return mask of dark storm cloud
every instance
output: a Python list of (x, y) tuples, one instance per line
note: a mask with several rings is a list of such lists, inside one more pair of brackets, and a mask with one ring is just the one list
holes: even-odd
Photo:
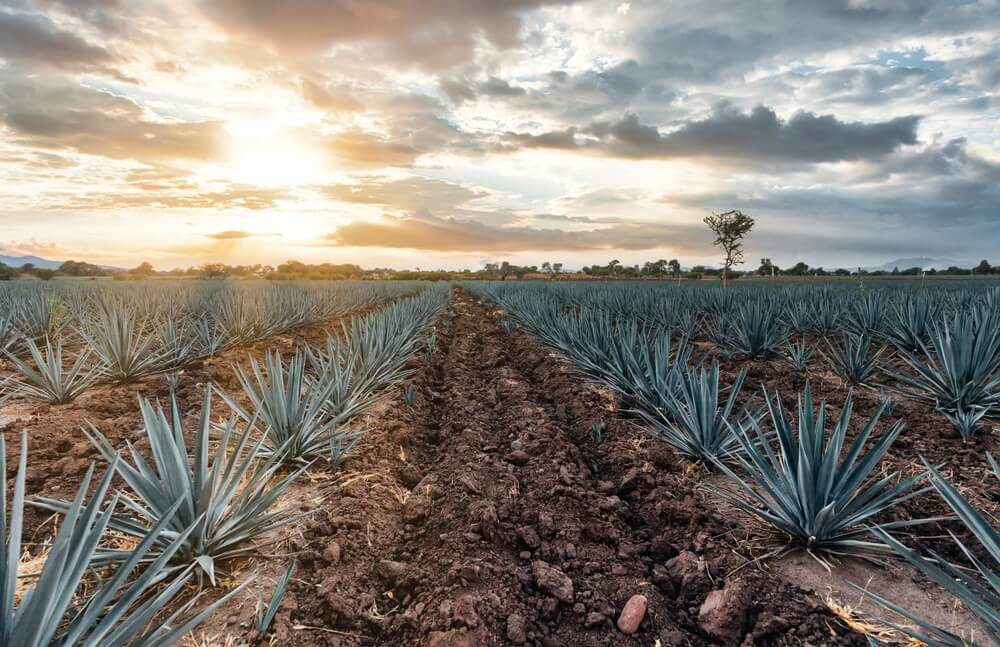
[(783, 121), (771, 108), (759, 106), (747, 114), (722, 104), (706, 119), (688, 122), (664, 134), (657, 127), (643, 124), (633, 113), (614, 123), (594, 123), (583, 129), (572, 128), (538, 134), (508, 133), (509, 146), (516, 148), (542, 148), (591, 151), (614, 157), (630, 159), (714, 158), (749, 161), (813, 163), (879, 158), (903, 146), (915, 144), (919, 117), (907, 116), (876, 123), (844, 122), (834, 116), (800, 112)]
[(570, 251), (611, 249), (642, 250), (668, 246), (688, 246), (698, 243), (704, 236), (701, 227), (655, 223), (620, 222), (604, 227), (578, 231), (569, 231), (521, 226), (493, 226), (470, 220), (437, 217), (425, 210), (412, 215), (401, 217), (387, 216), (376, 222), (356, 221), (340, 226), (326, 238), (331, 244), (348, 247), (375, 247), (440, 251), (485, 252), (546, 251)]
[(383, 2), (359, 2), (355, 0), (205, 0), (202, 4), (204, 11), (222, 28), (230, 33), (263, 40), (280, 51), (297, 54), (320, 54), (337, 44), (379, 44), (372, 53), (407, 66), (413, 64), (431, 68), (444, 68), (468, 62), (479, 38), (484, 38), (498, 48), (510, 48), (520, 42), (523, 13), (547, 5), (567, 4), (570, 0), (464, 0), (460, 2), (453, 0), (394, 0)]

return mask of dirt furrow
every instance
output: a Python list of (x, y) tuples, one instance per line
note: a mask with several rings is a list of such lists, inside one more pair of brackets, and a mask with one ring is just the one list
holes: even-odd
[[(412, 409), (396, 401), (369, 419), (374, 427), (361, 450), (331, 487), (332, 508), (311, 521), (299, 544), (305, 567), (278, 619), (277, 640), (304, 645), (400, 644), (461, 647), (476, 645), (601, 645), (800, 644), (863, 644), (830, 615), (818, 599), (752, 568), (726, 581), (725, 574), (741, 562), (732, 554), (728, 527), (702, 499), (682, 466), (614, 412), (611, 399), (597, 388), (582, 384), (533, 340), (518, 331), (506, 332), (495, 316), (466, 293), (455, 292), (455, 316), (433, 365), (413, 381), (420, 394)], [(645, 598), (646, 611), (636, 633), (625, 633), (616, 626), (621, 609), (636, 594)]]

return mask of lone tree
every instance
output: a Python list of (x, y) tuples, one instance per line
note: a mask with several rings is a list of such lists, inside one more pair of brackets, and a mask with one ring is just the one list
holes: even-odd
[(716, 236), (714, 244), (722, 248), (725, 255), (722, 273), (723, 285), (727, 285), (729, 270), (735, 265), (743, 263), (742, 239), (752, 228), (755, 222), (752, 218), (738, 210), (730, 211), (705, 217), (704, 221)]

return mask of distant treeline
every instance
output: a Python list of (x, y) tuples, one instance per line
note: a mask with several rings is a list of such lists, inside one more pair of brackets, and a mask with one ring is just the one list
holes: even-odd
[[(562, 263), (545, 262), (540, 265), (521, 266), (507, 262), (491, 263), (478, 270), (397, 270), (389, 268), (364, 269), (357, 264), (308, 264), (293, 260), (274, 266), (262, 264), (244, 265), (208, 264), (157, 272), (148, 261), (130, 270), (107, 269), (90, 263), (68, 260), (55, 269), (39, 268), (29, 263), (17, 268), (0, 263), (0, 280), (31, 277), (46, 280), (60, 276), (71, 277), (108, 277), (118, 280), (135, 280), (158, 277), (165, 278), (301, 280), (393, 279), (402, 280), (439, 280), (574, 279), (715, 278), (721, 275), (722, 269), (698, 265), (684, 270), (677, 260), (659, 260), (629, 266), (613, 260), (606, 264), (586, 266), (577, 271), (565, 271)], [(947, 276), (1000, 275), (1000, 265), (992, 265), (985, 259), (972, 268), (952, 267), (942, 270), (919, 268), (895, 268), (891, 271), (816, 267), (800, 262), (789, 268), (780, 268), (764, 258), (756, 271), (730, 271), (729, 278), (784, 276), (804, 277), (857, 276)]]

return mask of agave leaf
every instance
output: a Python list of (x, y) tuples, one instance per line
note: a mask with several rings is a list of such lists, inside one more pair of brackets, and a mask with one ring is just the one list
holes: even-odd
[(287, 590), (288, 585), (296, 567), (296, 562), (293, 561), (286, 570), (277, 583), (273, 592), (270, 600), (263, 614), (258, 614), (256, 626), (259, 631), (263, 632), (268, 630), (278, 610)]
[[(157, 526), (156, 539), (144, 558), (146, 562), (158, 559), (169, 549), (170, 558), (163, 568), (178, 573), (194, 566), (214, 584), (218, 562), (251, 552), (254, 538), (295, 518), (287, 509), (271, 510), (272, 505), (308, 465), (273, 483), (272, 476), (282, 466), (278, 456), (264, 457), (259, 456), (262, 441), (249, 445), (253, 429), (249, 425), (236, 436), (235, 421), (231, 419), (211, 462), (207, 457), (208, 437), (211, 431), (211, 391), (210, 387), (206, 392), (195, 433), (197, 454), (189, 458), (183, 436), (182, 417), (175, 396), (171, 395), (170, 414), (140, 398), (140, 406), (153, 457), (151, 465), (130, 445), (131, 461), (117, 461), (115, 471), (122, 476), (130, 491), (120, 497), (126, 512), (114, 514), (107, 523), (111, 528), (138, 538), (145, 537)], [(88, 437), (104, 456), (114, 455), (110, 443), (93, 427)], [(94, 559), (97, 563), (110, 563), (122, 560), (122, 551), (102, 550), (96, 552)], [(35, 505), (64, 513), (67, 503), (49, 499), (37, 499)]]
[(895, 484), (896, 476), (868, 483), (873, 471), (903, 428), (901, 422), (895, 423), (871, 448), (863, 448), (884, 409), (879, 408), (842, 458), (842, 446), (852, 413), (852, 395), (848, 398), (835, 425), (830, 443), (826, 443), (825, 403), (820, 403), (818, 413), (814, 412), (811, 389), (808, 383), (805, 391), (798, 399), (798, 434), (793, 434), (778, 396), (765, 395), (778, 443), (777, 454), (764, 442), (758, 425), (752, 425), (757, 438), (751, 439), (746, 429), (739, 429), (737, 438), (744, 451), (735, 457), (746, 476), (742, 476), (720, 460), (715, 462), (739, 487), (744, 496), (716, 487), (709, 488), (721, 497), (787, 534), (792, 544), (829, 551), (871, 550), (884, 552), (888, 547), (872, 542), (860, 544), (850, 538), (859, 533), (862, 521), (914, 495), (914, 487), (926, 475), (920, 474)]

